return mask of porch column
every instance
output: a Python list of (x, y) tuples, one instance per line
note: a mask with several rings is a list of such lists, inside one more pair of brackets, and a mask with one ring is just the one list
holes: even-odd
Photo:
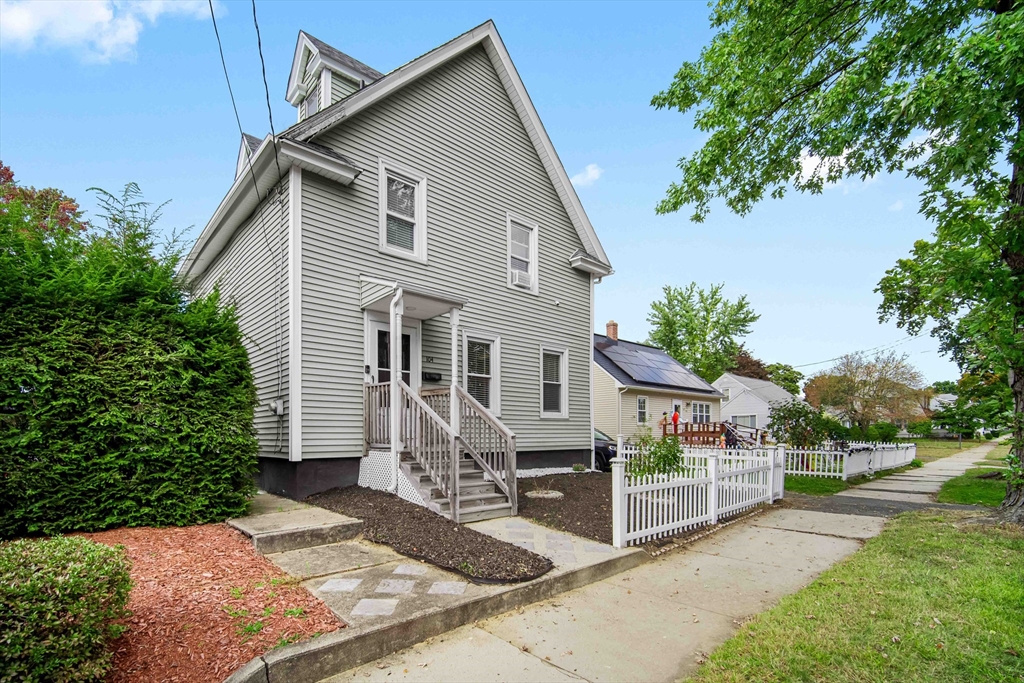
[(399, 468), (401, 445), (399, 441), (401, 418), (401, 404), (402, 400), (399, 384), (401, 376), (401, 356), (402, 318), (404, 311), (404, 291), (398, 287), (390, 306), (390, 403), (391, 407), (390, 416), (390, 446), (393, 468), (394, 491), (397, 492), (399, 477)]
[(449, 311), (450, 321), (451, 343), (451, 377), (450, 400), (450, 425), (455, 433), (459, 435), (460, 425), (457, 394), (456, 389), (458, 382), (459, 354), (459, 336), (458, 332), (459, 324), (459, 308), (453, 307)]

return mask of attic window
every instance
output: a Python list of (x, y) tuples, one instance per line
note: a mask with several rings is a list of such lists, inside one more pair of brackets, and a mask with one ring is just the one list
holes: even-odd
[(538, 290), (538, 269), (537, 264), (538, 225), (508, 214), (507, 219), (508, 243), (508, 283), (510, 287), (525, 290), (536, 294)]
[(317, 113), (319, 101), (319, 91), (314, 91), (304, 100), (304, 115), (306, 119)]
[(379, 164), (380, 250), (398, 256), (426, 262), (426, 203), (427, 181), (425, 176), (409, 168), (382, 159)]

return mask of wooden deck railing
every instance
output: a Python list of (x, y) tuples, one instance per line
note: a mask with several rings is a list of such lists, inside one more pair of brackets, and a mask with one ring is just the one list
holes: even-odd
[(726, 431), (725, 423), (696, 423), (682, 422), (675, 424), (669, 423), (662, 425), (662, 437), (674, 436), (678, 438), (683, 445), (722, 446), (722, 437)]
[(459, 421), (459, 436), (465, 450), (483, 469), (494, 481), (495, 485), (505, 494), (511, 505), (511, 515), (517, 515), (516, 459), (516, 436), (481, 404), (460, 386), (456, 386)]
[(459, 451), (458, 434), (418, 395), (405, 382), (399, 381), (401, 396), (400, 430), (399, 439), (414, 459), (427, 473), (434, 484), (449, 502), (452, 521), (458, 522), (459, 512), (458, 492), (459, 488)]
[(390, 384), (386, 383), (364, 384), (364, 435), (367, 451), (373, 448), (383, 448), (389, 446), (391, 442), (390, 433), (391, 426), (390, 417)]

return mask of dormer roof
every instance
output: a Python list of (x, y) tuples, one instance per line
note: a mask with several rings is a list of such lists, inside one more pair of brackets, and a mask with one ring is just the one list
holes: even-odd
[(308, 34), (301, 30), (299, 33), (286, 93), (286, 99), (293, 104), (297, 104), (305, 95), (302, 85), (309, 72), (319, 73), (325, 67), (337, 73), (344, 75), (357, 83), (361, 82), (370, 83), (383, 77), (382, 73)]

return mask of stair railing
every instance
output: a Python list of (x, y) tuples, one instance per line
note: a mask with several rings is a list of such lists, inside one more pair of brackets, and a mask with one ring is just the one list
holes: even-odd
[(384, 383), (368, 384), (364, 385), (364, 432), (367, 452), (373, 448), (386, 448), (391, 444), (390, 426), (390, 383)]
[(483, 469), (493, 480), (497, 488), (505, 494), (511, 506), (511, 515), (517, 515), (516, 455), (516, 435), (494, 416), (462, 387), (456, 385), (457, 407), (459, 422), (459, 438), (465, 450)]
[(453, 429), (418, 395), (403, 381), (399, 380), (400, 398), (399, 439), (403, 447), (424, 470), (449, 503), (452, 521), (459, 522), (459, 439)]

